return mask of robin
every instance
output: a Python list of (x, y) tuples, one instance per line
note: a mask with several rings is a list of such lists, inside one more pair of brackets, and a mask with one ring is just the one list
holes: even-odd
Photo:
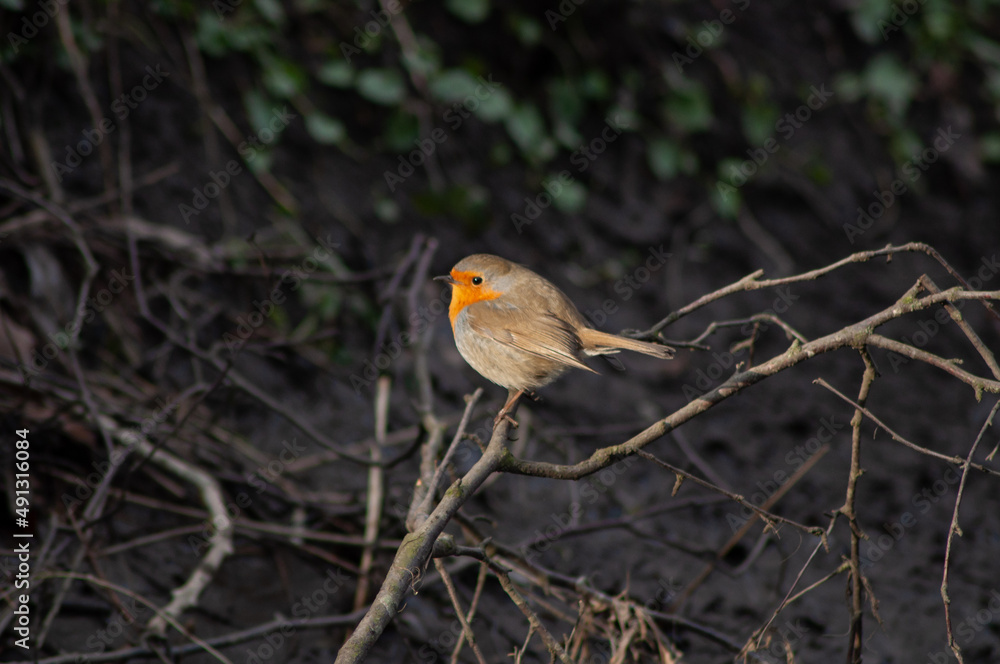
[(673, 358), (674, 349), (668, 346), (626, 338), (592, 329), (570, 299), (554, 284), (525, 267), (494, 255), (473, 254), (458, 262), (448, 275), (434, 277), (452, 286), (449, 314), (457, 348), (468, 364), (489, 381), (508, 389), (508, 400), (496, 419), (497, 423), (507, 415), (521, 396), (549, 384), (572, 367), (598, 373), (581, 362), (581, 356), (615, 354), (624, 349), (666, 359)]

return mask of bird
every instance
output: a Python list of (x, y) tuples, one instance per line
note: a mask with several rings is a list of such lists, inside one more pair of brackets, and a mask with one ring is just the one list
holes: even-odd
[(624, 337), (593, 329), (568, 297), (556, 285), (524, 266), (492, 254), (474, 254), (461, 259), (448, 274), (433, 278), (451, 286), (452, 294), (448, 312), (457, 348), (468, 364), (486, 379), (508, 390), (508, 400), (496, 417), (495, 424), (507, 417), (519, 398), (551, 383), (572, 368), (598, 373), (581, 361), (582, 357), (615, 354), (624, 349), (663, 359), (672, 359), (675, 350), (669, 346)]

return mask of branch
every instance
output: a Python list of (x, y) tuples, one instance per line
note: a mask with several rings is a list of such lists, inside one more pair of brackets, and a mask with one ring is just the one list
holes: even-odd
[(438, 505), (416, 530), (407, 535), (400, 546), (379, 592), (368, 611), (338, 654), (336, 664), (357, 664), (364, 661), (368, 653), (398, 611), (401, 603), (413, 583), (419, 579), (434, 550), (435, 544), (445, 527), (458, 510), (497, 469), (509, 454), (505, 444), (510, 428), (510, 421), (502, 420), (494, 429), (487, 450), (463, 478), (451, 485)]
[(598, 471), (630, 455), (728, 398), (769, 377), (820, 354), (844, 348), (859, 348), (869, 344), (885, 348), (941, 368), (974, 388), (978, 397), (983, 392), (1000, 393), (1000, 382), (979, 377), (957, 368), (954, 362), (873, 333), (877, 327), (906, 314), (925, 309), (936, 304), (958, 300), (1000, 300), (1000, 291), (970, 292), (954, 288), (920, 298), (906, 297), (887, 308), (861, 321), (823, 337), (803, 344), (796, 340), (787, 351), (749, 370), (738, 372), (716, 388), (689, 403), (623, 443), (598, 449), (588, 459), (573, 465), (528, 461), (509, 456), (505, 458), (499, 470), (504, 472), (557, 479), (576, 480)]
[(940, 590), (945, 610), (945, 620), (949, 645), (959, 663), (964, 664), (964, 660), (961, 649), (954, 636), (950, 608), (951, 600), (948, 593), (948, 582), (950, 561), (953, 539), (956, 533), (961, 536), (962, 532), (959, 523), (959, 512), (972, 459), (987, 430), (991, 425), (996, 414), (1000, 408), (1000, 400), (998, 400), (989, 414), (973, 444), (963, 465), (962, 474), (957, 493), (953, 514), (949, 528), (944, 560), (942, 581)]

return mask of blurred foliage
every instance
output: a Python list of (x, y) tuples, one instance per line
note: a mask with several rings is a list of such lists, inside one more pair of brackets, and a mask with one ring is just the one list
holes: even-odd
[[(464, 131), (467, 118), (474, 117), (488, 145), (483, 161), (497, 168), (519, 159), (531, 182), (564, 168), (571, 155), (600, 135), (607, 118), (642, 139), (649, 173), (660, 181), (691, 178), (722, 217), (733, 217), (746, 194), (729, 176), (748, 152), (773, 137), (782, 114), (804, 101), (747, 62), (724, 70), (717, 59), (735, 44), (727, 32), (739, 29), (741, 3), (732, 3), (733, 20), (720, 24), (718, 9), (680, 1), (629, 9), (595, 2), (566, 11), (563, 5), (496, 7), (488, 0), (447, 0), (443, 5), (305, 0), (217, 0), (206, 2), (157, 0), (144, 6), (150, 17), (194, 38), (203, 55), (212, 60), (239, 59), (248, 70), (242, 81), (255, 81), (242, 95), (246, 122), (252, 127), (262, 127), (274, 107), (290, 103), (304, 118), (305, 130), (320, 145), (340, 148), (351, 157), (382, 153), (390, 164), (439, 127), (450, 133)], [(916, 121), (920, 107), (939, 102), (942, 87), (976, 85), (982, 108), (970, 109), (974, 115), (1000, 119), (1000, 43), (997, 29), (1000, 0), (905, 0), (858, 0), (844, 16), (859, 42), (833, 85), (837, 104), (856, 104), (885, 136), (893, 157), (900, 163), (927, 141), (927, 129)], [(454, 215), (477, 225), (484, 222), (494, 193), (487, 181), (433, 182), (410, 184), (406, 190), (422, 213)], [(663, 31), (634, 17), (635, 43), (614, 43), (621, 54), (583, 46), (601, 29), (600, 14), (607, 11), (663, 14)], [(584, 208), (591, 183), (582, 171), (553, 207), (570, 216)], [(92, 56), (104, 49), (104, 37), (73, 12), (79, 47)], [(47, 57), (46, 46), (31, 40), (17, 49), (8, 41), (2, 48), (3, 61)], [(992, 130), (980, 135), (979, 153), (984, 161), (1000, 162), (1000, 132)], [(399, 217), (399, 205), (389, 205), (384, 193), (371, 193), (377, 218), (390, 223)], [(817, 182), (829, 177), (830, 169), (820, 162), (802, 171)], [(33, 12), (23, 0), (0, 0), (5, 10)], [(644, 40), (666, 38), (672, 41), (646, 53)], [(266, 154), (250, 166), (258, 171), (272, 167)], [(721, 197), (719, 183), (731, 184), (737, 189)]]

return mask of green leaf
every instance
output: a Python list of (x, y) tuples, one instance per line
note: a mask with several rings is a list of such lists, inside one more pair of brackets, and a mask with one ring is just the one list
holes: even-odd
[(607, 75), (604, 71), (595, 69), (585, 73), (580, 82), (579, 86), (581, 94), (589, 98), (601, 100), (607, 99), (611, 93), (611, 84)]
[(540, 42), (543, 33), (541, 23), (532, 17), (519, 14), (512, 14), (507, 17), (508, 24), (511, 30), (522, 44), (532, 46)]
[(773, 105), (761, 103), (744, 108), (741, 117), (744, 134), (751, 145), (760, 145), (773, 136), (775, 125), (779, 117), (779, 112)]
[(584, 103), (575, 85), (567, 79), (555, 79), (550, 82), (548, 86), (549, 107), (551, 116), (559, 119), (573, 126), (578, 124), (584, 109)]
[(672, 90), (665, 104), (665, 114), (669, 122), (683, 131), (691, 133), (707, 130), (711, 126), (713, 119), (711, 104), (707, 93), (701, 84), (692, 83), (682, 88)]
[(746, 181), (748, 177), (753, 177), (753, 174), (748, 176), (740, 170), (745, 160), (738, 158), (729, 157), (720, 160), (717, 168), (720, 181), (736, 187), (741, 187)]
[(491, 9), (489, 0), (446, 0), (445, 5), (450, 12), (465, 22), (472, 24), (477, 24), (482, 22), (488, 15)]
[(405, 98), (406, 90), (404, 82), (401, 75), (398, 71), (389, 69), (368, 69), (359, 74), (356, 81), (356, 89), (361, 96), (370, 101), (382, 105), (395, 105), (399, 103)]
[(401, 212), (398, 203), (393, 199), (386, 197), (381, 197), (374, 201), (373, 208), (376, 217), (382, 221), (390, 224), (395, 223), (399, 220)]
[(272, 116), (274, 106), (271, 100), (259, 90), (255, 88), (251, 88), (244, 97), (244, 104), (246, 111), (247, 117), (252, 127), (257, 128), (266, 127), (268, 122)]
[(587, 189), (583, 184), (574, 180), (563, 185), (563, 189), (557, 195), (553, 196), (553, 206), (562, 212), (568, 214), (575, 214), (583, 210), (586, 204), (587, 194)]
[(441, 73), (429, 82), (429, 91), (439, 100), (448, 102), (461, 100), (474, 93), (478, 83), (474, 77), (465, 70), (457, 69), (450, 69)]
[(282, 25), (285, 21), (285, 14), (281, 4), (278, 0), (254, 0), (254, 5), (260, 13), (263, 16), (274, 25)]
[(229, 50), (229, 44), (226, 30), (215, 13), (206, 11), (198, 14), (195, 34), (196, 40), (200, 50), (204, 51), (207, 55), (215, 57), (223, 57)]
[(388, 149), (395, 152), (405, 152), (413, 149), (414, 141), (418, 139), (419, 133), (419, 121), (413, 114), (398, 108), (388, 119), (383, 130), (383, 138)]
[(739, 189), (732, 186), (720, 179), (713, 184), (709, 192), (709, 202), (718, 215), (725, 219), (735, 219), (742, 205), (742, 195)]
[(438, 74), (441, 68), (441, 61), (440, 48), (435, 42), (421, 35), (418, 39), (418, 48), (413, 51), (404, 53), (402, 59), (407, 71), (425, 78), (432, 78)]
[(892, 0), (864, 0), (856, 3), (850, 17), (855, 32), (864, 42), (873, 43), (883, 40), (879, 25), (880, 21), (886, 20), (890, 13), (892, 6)]
[(354, 81), (354, 71), (346, 61), (342, 60), (332, 60), (327, 62), (321, 67), (317, 73), (317, 77), (320, 82), (333, 87), (344, 88), (353, 85)]
[(852, 72), (845, 72), (835, 77), (833, 87), (836, 97), (846, 103), (851, 103), (857, 101), (863, 94), (862, 82), (859, 76)]
[(676, 142), (663, 138), (658, 138), (649, 142), (647, 150), (647, 156), (650, 169), (659, 180), (668, 180), (676, 177), (681, 165), (681, 151), (679, 146)]
[(979, 142), (980, 150), (983, 161), (994, 163), (1000, 163), (1000, 132), (991, 132), (981, 135)]
[(314, 140), (321, 144), (328, 145), (334, 145), (340, 143), (346, 136), (346, 128), (342, 122), (321, 112), (313, 112), (305, 117), (305, 125), (307, 130)]
[(524, 155), (535, 161), (545, 161), (551, 158), (555, 153), (556, 147), (554, 141), (547, 135), (544, 121), (542, 115), (534, 104), (528, 102), (516, 106), (510, 114), (505, 118), (505, 126), (509, 135)]
[(479, 106), (474, 110), (475, 115), (485, 122), (495, 122), (506, 119), (512, 111), (514, 107), (514, 102), (510, 94), (504, 88), (498, 88), (490, 92), (489, 96), (484, 99), (479, 100)]
[(294, 62), (279, 58), (267, 58), (262, 75), (262, 80), (266, 89), (273, 95), (279, 98), (288, 99), (302, 92), (307, 84), (307, 77), (305, 71)]
[(900, 62), (897, 57), (891, 54), (885, 53), (874, 57), (869, 63), (863, 75), (865, 86), (871, 96), (883, 101), (891, 114), (897, 117), (901, 117), (912, 100), (919, 85), (916, 74)]

